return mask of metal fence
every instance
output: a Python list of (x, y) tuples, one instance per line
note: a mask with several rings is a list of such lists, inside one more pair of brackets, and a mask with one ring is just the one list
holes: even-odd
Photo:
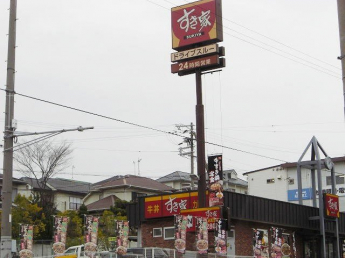
[[(219, 255), (214, 253), (200, 254), (196, 251), (187, 251), (183, 254), (179, 253), (174, 249), (161, 248), (149, 247), (144, 248), (129, 248), (127, 253), (124, 255), (118, 255), (118, 253), (105, 251), (96, 253), (94, 258), (254, 258), (254, 256), (250, 256), (224, 255)], [(35, 256), (35, 258), (54, 258), (53, 254), (52, 256)], [(83, 258), (87, 256), (85, 256), (78, 258)]]

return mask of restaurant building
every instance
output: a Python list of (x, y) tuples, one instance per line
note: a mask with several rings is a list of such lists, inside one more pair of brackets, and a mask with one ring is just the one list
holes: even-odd
[[(227, 255), (249, 256), (262, 258), (266, 257), (317, 258), (321, 257), (321, 242), (320, 227), (318, 221), (311, 219), (319, 216), (319, 209), (313, 207), (237, 193), (229, 191), (224, 191), (224, 206), (210, 207), (208, 212), (203, 213), (208, 217), (208, 253), (215, 253), (214, 223), (223, 218), (227, 221), (226, 232), (226, 247)], [(199, 210), (197, 204), (197, 192), (186, 192), (140, 197), (136, 203), (131, 203), (127, 208), (128, 219), (131, 227), (138, 229), (138, 247), (157, 247), (174, 249), (176, 247), (175, 240), (176, 235), (175, 214), (190, 215), (192, 210)], [(336, 234), (335, 223), (330, 219), (325, 222), (327, 257), (336, 257)], [(340, 213), (339, 224), (340, 251), (341, 257), (345, 257), (345, 213)], [(185, 250), (196, 251), (197, 235), (195, 231), (187, 230)]]

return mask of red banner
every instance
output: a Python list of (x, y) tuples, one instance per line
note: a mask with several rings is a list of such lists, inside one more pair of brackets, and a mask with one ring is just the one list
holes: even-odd
[(207, 224), (208, 230), (214, 230), (216, 225), (216, 221), (221, 217), (221, 211), (220, 207), (208, 207), (206, 208), (201, 208), (193, 209), (181, 210), (181, 214), (183, 215), (187, 215), (188, 220), (187, 229), (188, 232), (195, 231), (196, 227), (195, 222), (193, 218), (199, 217), (203, 217), (207, 219)]
[[(189, 192), (183, 193), (166, 195), (147, 197), (145, 199), (145, 217), (146, 219), (172, 216), (180, 214), (180, 211), (188, 209), (194, 209), (198, 208), (198, 192)], [(208, 192), (206, 192), (206, 196), (208, 196)]]
[(339, 205), (339, 198), (337, 195), (329, 194), (324, 194), (324, 200), (325, 212), (326, 216), (331, 217), (339, 218), (340, 214)]

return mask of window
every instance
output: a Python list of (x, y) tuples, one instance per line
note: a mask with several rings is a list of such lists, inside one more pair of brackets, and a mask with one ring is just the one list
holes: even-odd
[(294, 179), (293, 178), (289, 178), (288, 181), (289, 185), (293, 185), (294, 183)]
[[(345, 184), (345, 177), (343, 176), (336, 176), (335, 178), (336, 184)], [(326, 184), (328, 185), (332, 185), (332, 183), (331, 176), (327, 176), (326, 179)]]
[(69, 197), (69, 209), (72, 210), (78, 210), (80, 207), (82, 203), (82, 202), (81, 198), (75, 197)]
[(162, 237), (162, 228), (153, 228), (153, 237)]
[(164, 239), (166, 240), (171, 239), (175, 239), (175, 227), (165, 227), (164, 230)]
[(272, 183), (276, 182), (275, 181), (275, 179), (273, 178), (269, 179), (267, 179), (267, 184)]

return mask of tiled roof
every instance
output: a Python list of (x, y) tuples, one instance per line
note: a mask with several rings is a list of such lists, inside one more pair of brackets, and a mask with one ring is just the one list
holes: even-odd
[[(251, 171), (243, 173), (243, 175), (247, 175), (251, 173), (259, 172), (265, 170), (278, 167), (286, 168), (290, 168), (297, 167), (297, 162), (286, 162), (288, 163), (284, 163), (274, 166), (267, 167)], [(344, 162), (345, 160), (345, 156), (341, 156), (343, 157), (335, 157), (333, 158), (331, 157), (332, 162), (335, 163), (340, 162)], [(321, 161), (324, 161), (324, 159), (321, 159)]]
[(181, 171), (176, 171), (174, 172), (157, 179), (156, 181), (163, 183), (167, 182), (182, 181), (191, 182), (190, 173), (183, 172)]
[(114, 195), (109, 195), (111, 196), (106, 197), (95, 202), (91, 203), (86, 206), (88, 211), (93, 211), (97, 210), (97, 211), (101, 210), (105, 210), (111, 208), (109, 207), (114, 206), (116, 200), (119, 199), (119, 198)]
[[(12, 180), (13, 184), (21, 184), (23, 185), (28, 184), (26, 182), (20, 179), (14, 178), (13, 176)], [(2, 184), (3, 175), (4, 174), (0, 174), (0, 181)]]
[[(51, 178), (49, 179), (48, 180), (48, 185), (46, 186), (46, 190), (54, 190), (68, 192), (72, 192), (82, 194), (86, 194), (89, 192), (91, 183), (87, 182), (73, 180), (60, 178)], [(22, 180), (23, 180), (29, 184), (35, 189), (39, 188), (38, 184), (37, 179), (26, 177), (22, 178)]]
[(123, 176), (116, 176), (100, 182), (93, 184), (91, 188), (93, 190), (99, 190), (107, 188), (113, 188), (127, 186), (138, 188), (151, 190), (159, 192), (168, 192), (175, 191), (175, 189), (168, 186), (164, 184), (148, 178), (132, 175), (127, 175)]
[(228, 179), (227, 182), (229, 182), (231, 184), (237, 185), (244, 186), (248, 187), (248, 182), (244, 180), (238, 178), (236, 179), (230, 178), (232, 179)]

